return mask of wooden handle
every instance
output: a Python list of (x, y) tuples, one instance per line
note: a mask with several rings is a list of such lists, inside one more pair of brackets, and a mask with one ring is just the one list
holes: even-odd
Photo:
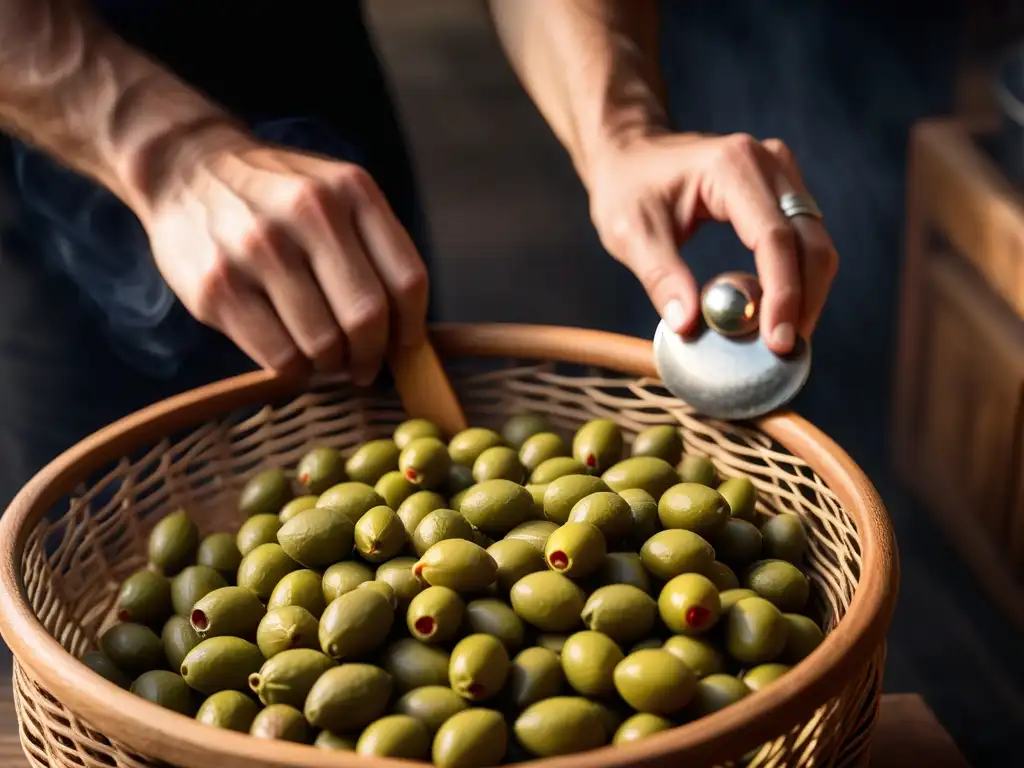
[(389, 356), (389, 362), (395, 381), (395, 385), (405, 411), (410, 417), (427, 419), (435, 423), (448, 435), (454, 435), (466, 429), (468, 425), (461, 405), (434, 348), (428, 338), (418, 345), (393, 349)]

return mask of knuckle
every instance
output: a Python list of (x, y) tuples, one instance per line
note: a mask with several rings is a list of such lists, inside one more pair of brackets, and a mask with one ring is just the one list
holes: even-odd
[(796, 233), (792, 227), (785, 223), (778, 223), (769, 226), (762, 234), (757, 245), (759, 247), (767, 247), (776, 251), (794, 251), (796, 246)]
[(357, 201), (364, 201), (376, 198), (378, 194), (378, 188), (370, 174), (360, 166), (353, 164), (345, 164), (339, 166), (333, 175), (331, 186), (348, 198)]
[(639, 204), (618, 210), (609, 216), (603, 217), (602, 222), (598, 229), (602, 244), (615, 258), (621, 261), (625, 261), (631, 245), (637, 241), (647, 239), (651, 236), (653, 228), (650, 216), (646, 213), (645, 207)]
[(795, 159), (793, 152), (785, 142), (777, 138), (770, 138), (762, 142), (763, 147), (771, 154), (782, 163), (786, 165), (794, 163)]
[(242, 236), (240, 245), (241, 255), (251, 266), (257, 269), (276, 266), (280, 256), (279, 250), (280, 242), (279, 234), (276, 227), (271, 223), (263, 219), (255, 219), (248, 227)]
[(388, 308), (386, 299), (381, 295), (374, 294), (361, 297), (348, 308), (343, 324), (347, 333), (351, 336), (359, 336), (364, 334), (381, 324), (387, 322)]
[(722, 146), (722, 160), (727, 163), (734, 163), (747, 162), (755, 158), (760, 146), (759, 142), (751, 135), (746, 133), (736, 133), (725, 137)]
[(224, 305), (230, 301), (233, 291), (233, 272), (229, 257), (219, 253), (210, 267), (201, 278), (191, 309), (193, 315), (201, 322), (208, 324), (215, 324), (222, 313)]
[(645, 288), (649, 295), (653, 297), (659, 293), (662, 287), (670, 281), (673, 273), (665, 264), (657, 263), (649, 266), (638, 272), (637, 277)]
[(299, 217), (307, 215), (312, 211), (320, 211), (324, 209), (324, 203), (330, 192), (325, 185), (315, 179), (305, 178), (295, 183), (289, 197), (288, 207), (292, 215)]
[(403, 271), (395, 280), (395, 286), (396, 298), (403, 302), (417, 300), (426, 296), (428, 291), (428, 276), (425, 268), (421, 265), (417, 264)]
[(797, 309), (800, 301), (800, 294), (796, 287), (791, 285), (780, 285), (773, 290), (771, 297), (771, 302), (776, 308)]

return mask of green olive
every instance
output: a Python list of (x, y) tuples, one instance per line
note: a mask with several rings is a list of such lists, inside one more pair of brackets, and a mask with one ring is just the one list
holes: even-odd
[(761, 556), (762, 546), (762, 534), (753, 524), (743, 519), (733, 518), (727, 521), (721, 530), (712, 536), (709, 540), (713, 547), (719, 560), (732, 566), (743, 568), (756, 560)]
[(340, 483), (329, 488), (321, 494), (317, 502), (316, 507), (327, 507), (342, 513), (353, 525), (368, 511), (372, 508), (383, 505), (384, 501), (378, 493), (368, 484), (353, 481)]
[(277, 534), (277, 540), (284, 551), (292, 560), (308, 568), (324, 568), (348, 557), (351, 553), (354, 539), (358, 538), (358, 534), (349, 519), (343, 514), (333, 509), (320, 507), (308, 509), (297, 514), (281, 527)]
[(749, 597), (738, 601), (726, 615), (726, 647), (731, 656), (742, 664), (753, 665), (770, 662), (779, 657), (786, 645), (788, 625), (779, 609), (769, 601), (759, 597)]
[(683, 635), (676, 635), (667, 639), (662, 647), (681, 661), (699, 678), (703, 678), (709, 675), (723, 673), (726, 669), (727, 663), (725, 657), (713, 644), (702, 638)]
[(583, 578), (594, 574), (601, 566), (606, 555), (606, 545), (605, 538), (599, 529), (588, 522), (567, 522), (551, 534), (546, 543), (545, 550), (545, 559), (549, 568), (570, 577)]
[(718, 492), (728, 503), (732, 517), (752, 523), (756, 520), (756, 509), (757, 491), (749, 477), (737, 476), (725, 480), (718, 488)]
[(621, 645), (627, 645), (638, 641), (651, 631), (657, 619), (657, 605), (653, 598), (644, 591), (634, 586), (622, 583), (603, 586), (593, 592), (587, 600), (581, 613), (582, 622), (591, 630), (603, 633)]
[(511, 416), (502, 427), (501, 434), (507, 444), (518, 450), (528, 438), (540, 433), (550, 433), (551, 426), (547, 419), (544, 415), (532, 412), (528, 412)]
[(717, 491), (706, 486), (695, 483), (680, 483), (666, 490), (659, 501), (659, 518), (663, 528), (689, 530), (706, 538), (713, 536), (723, 529), (730, 516), (729, 505)]
[(340, 736), (325, 730), (319, 733), (314, 741), (314, 746), (319, 749), (331, 751), (350, 751), (354, 752), (357, 744), (357, 738), (350, 736)]
[(651, 580), (639, 554), (632, 552), (611, 552), (606, 555), (599, 573), (599, 581), (602, 586), (619, 585), (629, 585), (649, 594), (651, 590)]
[(425, 725), (433, 735), (450, 718), (467, 709), (469, 704), (447, 686), (447, 670), (445, 668), (444, 685), (427, 685), (411, 689), (399, 698), (393, 709), (396, 714), (402, 714), (414, 717)]
[(340, 452), (333, 448), (324, 446), (314, 448), (304, 455), (297, 464), (296, 471), (297, 480), (307, 493), (313, 495), (319, 495), (332, 486), (342, 482), (346, 479), (345, 474), (345, 462)]
[(560, 436), (551, 432), (544, 432), (533, 435), (526, 439), (519, 448), (519, 459), (522, 466), (530, 473), (534, 472), (541, 464), (549, 459), (569, 456), (569, 448)]
[(142, 569), (132, 574), (120, 586), (117, 601), (117, 616), (120, 621), (131, 622), (153, 626), (161, 626), (173, 612), (171, 596), (171, 581), (164, 575), (148, 569)]
[(734, 571), (725, 564), (716, 560), (710, 564), (703, 574), (712, 582), (719, 591), (726, 591), (740, 587), (739, 581)]
[(423, 590), (425, 585), (413, 574), (412, 569), (416, 562), (415, 558), (399, 557), (382, 564), (376, 570), (376, 580), (389, 584), (394, 591), (399, 605), (403, 610), (407, 607), (413, 598)]
[(650, 649), (633, 652), (619, 663), (614, 670), (615, 688), (624, 701), (637, 711), (659, 715), (670, 715), (680, 710), (689, 703), (695, 692), (697, 680), (693, 672), (674, 656), (665, 650)]
[(283, 507), (278, 515), (279, 520), (282, 525), (287, 522), (300, 512), (316, 507), (319, 497), (315, 495), (304, 495), (291, 500)]
[(438, 646), (428, 645), (413, 638), (403, 638), (391, 644), (381, 656), (381, 665), (391, 677), (395, 691), (400, 694), (426, 686), (439, 685), (448, 685), (448, 675), (450, 663), (450, 654)]
[(183, 509), (179, 509), (160, 520), (151, 531), (148, 541), (148, 560), (159, 571), (168, 576), (172, 576), (191, 563), (195, 555), (199, 541), (198, 528)]
[(543, 503), (544, 515), (547, 519), (559, 524), (568, 522), (571, 511), (579, 501), (596, 493), (606, 492), (610, 490), (605, 482), (599, 477), (583, 474), (568, 474), (550, 481), (545, 491)]
[(721, 613), (721, 607), (719, 594), (713, 583), (704, 575), (693, 573), (685, 573), (671, 579), (663, 588), (658, 599), (658, 611), (663, 622), (668, 629), (678, 634), (691, 635), (698, 635), (708, 631), (717, 623)]
[(707, 457), (688, 454), (677, 464), (676, 470), (682, 482), (700, 484), (710, 487), (714, 486), (717, 475), (717, 471), (714, 465)]
[(239, 510), (244, 516), (249, 517), (259, 514), (270, 514), (277, 515), (283, 507), (293, 496), (288, 479), (282, 470), (277, 468), (272, 468), (263, 471), (250, 478), (243, 486), (239, 500)]
[(431, 437), (424, 437), (412, 440), (401, 452), (398, 464), (400, 470), (409, 481), (424, 489), (434, 489), (442, 487), (447, 481), (453, 459), (444, 443), (439, 439)]
[(236, 573), (242, 557), (237, 547), (234, 534), (226, 532), (218, 532), (205, 537), (198, 546), (196, 557), (197, 564), (209, 567), (217, 571), (224, 576), (233, 578)]
[(384, 499), (385, 505), (395, 510), (410, 496), (419, 490), (419, 486), (408, 480), (400, 470), (394, 470), (383, 475), (374, 486), (374, 490)]
[(270, 543), (277, 543), (277, 534), (283, 524), (277, 514), (259, 514), (249, 518), (241, 525), (236, 535), (236, 547), (243, 557), (259, 546)]
[(698, 681), (694, 695), (688, 707), (689, 712), (695, 717), (702, 717), (711, 714), (739, 701), (751, 692), (744, 682), (736, 677), (726, 674), (712, 674)]
[(345, 464), (345, 472), (351, 481), (361, 482), (371, 486), (377, 483), (380, 478), (389, 472), (399, 470), (398, 462), (400, 450), (392, 439), (376, 439), (364, 443), (357, 448), (347, 460)]
[(374, 579), (374, 572), (365, 564), (355, 561), (345, 561), (334, 564), (324, 572), (322, 582), (323, 596), (326, 603), (329, 604), (339, 597), (355, 589), (361, 584)]
[(584, 697), (556, 696), (536, 702), (521, 713), (515, 721), (514, 731), (518, 741), (527, 751), (538, 757), (552, 757), (595, 749), (606, 744), (610, 736), (607, 732), (601, 709)]
[(657, 715), (646, 713), (637, 713), (626, 720), (619, 726), (612, 740), (613, 745), (626, 744), (641, 740), (659, 732), (670, 729), (674, 726), (671, 721)]
[(480, 592), (496, 581), (497, 565), (486, 550), (472, 542), (459, 539), (448, 539), (436, 543), (425, 552), (413, 568), (414, 574), (432, 586), (445, 586), (460, 592)]
[(309, 727), (301, 712), (295, 708), (284, 704), (274, 704), (260, 711), (254, 719), (249, 732), (252, 737), (262, 739), (287, 741), (301, 743), (308, 743), (310, 736)]
[(795, 664), (807, 657), (810, 653), (820, 645), (824, 638), (821, 628), (809, 617), (792, 613), (784, 613), (783, 618), (787, 627), (787, 639), (781, 658), (788, 663)]
[(493, 544), (486, 550), (496, 564), (496, 580), (499, 588), (503, 593), (507, 593), (517, 581), (528, 574), (544, 570), (546, 566), (543, 553), (530, 543), (521, 539), (505, 538)]
[(476, 427), (471, 427), (454, 436), (448, 444), (448, 452), (453, 462), (468, 467), (472, 467), (479, 455), (489, 448), (504, 444), (501, 436), (492, 430)]
[(449, 496), (453, 496), (467, 489), (476, 483), (475, 479), (473, 475), (472, 468), (453, 463), (450, 466), (447, 479), (444, 490)]
[(377, 591), (364, 589), (355, 589), (338, 597), (327, 606), (319, 623), (319, 639), (321, 650), (333, 659), (346, 660), (357, 658), (377, 649), (386, 640), (394, 621), (394, 608), (389, 600)]
[(534, 639), (536, 646), (555, 653), (559, 657), (570, 634), (548, 633), (537, 634)]
[(798, 565), (802, 562), (808, 548), (808, 536), (802, 521), (796, 514), (777, 514), (765, 522), (762, 526), (760, 531), (763, 538), (763, 546), (765, 557), (789, 562)]
[(611, 546), (620, 543), (631, 533), (633, 520), (629, 504), (617, 494), (612, 492), (597, 492), (583, 498), (574, 505), (569, 515), (568, 522), (577, 523), (588, 523), (595, 526)]
[(561, 573), (550, 571), (541, 571), (526, 575), (515, 584), (510, 593), (510, 601), (513, 609), (520, 618), (545, 632), (559, 633), (573, 631), (581, 625), (580, 615), (585, 603), (585, 594), (581, 588)]
[(494, 446), (481, 453), (474, 463), (472, 471), (475, 480), (479, 483), (487, 480), (502, 479), (521, 484), (525, 481), (525, 470), (520, 463), (517, 452), (513, 449), (505, 446)]
[(309, 612), (314, 618), (319, 619), (326, 605), (322, 587), (322, 578), (316, 571), (305, 569), (292, 572), (283, 577), (275, 587), (267, 603), (267, 610), (288, 606), (300, 606)]
[(543, 461), (530, 473), (529, 481), (533, 484), (543, 484), (550, 483), (563, 476), (572, 475), (586, 474), (588, 469), (582, 462), (569, 456), (556, 456)]
[(249, 676), (258, 671), (264, 662), (264, 658), (256, 645), (240, 638), (227, 636), (219, 636), (204, 640), (189, 652), (180, 666), (180, 673), (190, 687), (206, 695), (211, 695), (223, 690), (248, 691)]
[[(123, 672), (101, 652), (97, 651), (87, 652), (80, 660), (94, 672), (110, 682), (124, 689), (130, 689), (132, 681), (130, 677)], [(179, 617), (171, 617), (174, 619)]]
[(802, 611), (808, 602), (811, 587), (806, 577), (797, 567), (786, 561), (780, 560), (763, 560), (753, 564), (747, 572), (744, 581), (744, 586), (753, 590), (777, 606), (781, 611), (794, 613)]
[(572, 446), (572, 455), (586, 467), (588, 472), (600, 474), (616, 463), (622, 458), (624, 443), (622, 434), (618, 425), (607, 419), (597, 419), (584, 424), (575, 434)]
[(756, 597), (759, 595), (753, 590), (741, 588), (739, 589), (732, 589), (720, 592), (720, 598), (722, 609), (722, 615), (726, 614), (739, 601), (748, 597)]
[(509, 673), (510, 661), (506, 648), (497, 638), (481, 634), (471, 634), (461, 640), (452, 650), (449, 669), (449, 682), (452, 689), (466, 700), (477, 702), (489, 699), (497, 695), (505, 684)]
[(328, 670), (314, 683), (304, 704), (304, 713), (307, 720), (312, 726), (335, 733), (345, 733), (358, 731), (384, 714), (392, 692), (392, 678), (383, 670), (373, 665), (360, 663), (346, 663)]
[(110, 627), (99, 638), (100, 651), (122, 672), (132, 678), (151, 670), (165, 668), (167, 663), (161, 640), (150, 627), (132, 623), (120, 623)]
[(544, 519), (543, 508), (543, 497), (550, 484), (528, 484), (524, 486), (533, 499), (534, 505), (534, 519), (540, 520)]
[(429, 513), (438, 509), (447, 508), (447, 503), (444, 497), (433, 491), (419, 491), (409, 496), (398, 508), (396, 512), (403, 525), (410, 540), (412, 540), (417, 526)]
[(433, 511), (426, 515), (416, 528), (412, 538), (413, 545), (417, 554), (421, 556), (432, 546), (438, 542), (449, 539), (456, 539), (473, 540), (473, 528), (470, 524), (460, 513), (450, 509), (441, 508)]
[(618, 645), (609, 637), (601, 632), (586, 630), (571, 635), (565, 642), (560, 658), (564, 674), (570, 686), (582, 695), (599, 698), (610, 695), (615, 691), (614, 676), (615, 666), (625, 658)]
[(665, 491), (679, 482), (679, 478), (672, 464), (654, 456), (635, 456), (618, 462), (603, 473), (602, 478), (611, 490), (618, 492), (630, 489), (640, 489), (649, 493), (655, 500), (659, 499)]
[(465, 610), (465, 602), (455, 590), (441, 586), (432, 586), (425, 589), (413, 598), (407, 612), (407, 624), (410, 632), (417, 640), (430, 643), (443, 643), (455, 638), (461, 627)]
[(190, 717), (196, 712), (196, 703), (192, 691), (179, 674), (164, 670), (151, 670), (140, 675), (131, 686), (130, 691), (141, 698), (168, 709)]
[(398, 425), (393, 434), (393, 439), (398, 448), (402, 450), (414, 439), (425, 437), (431, 437), (441, 440), (446, 438), (440, 427), (426, 419), (417, 418), (408, 420)]
[(190, 614), (190, 622), (192, 627), (201, 638), (231, 635), (248, 639), (254, 638), (257, 629), (265, 613), (262, 602), (252, 591), (243, 587), (226, 586), (212, 591), (196, 602)]
[(307, 610), (299, 606), (292, 605), (268, 610), (259, 625), (256, 634), (256, 642), (265, 658), (270, 659), (283, 652), (294, 649), (318, 649), (318, 621)]
[(336, 666), (334, 661), (319, 651), (306, 647), (280, 651), (265, 662), (257, 673), (249, 676), (249, 686), (264, 705), (285, 704), (298, 708), (302, 706), (312, 686), (322, 674)]
[(264, 600), (268, 600), (274, 589), (284, 576), (300, 568), (299, 564), (290, 558), (278, 543), (269, 543), (261, 545), (244, 556), (238, 570), (237, 585), (248, 589)]
[(504, 717), (497, 711), (481, 708), (473, 708), (454, 714), (438, 728), (432, 747), (432, 762), (438, 768), (479, 768), (500, 764), (508, 751), (508, 733)]
[(561, 695), (566, 681), (559, 654), (547, 648), (536, 646), (521, 651), (512, 661), (509, 675), (508, 688), (511, 700), (518, 709), (523, 709), (541, 700)]
[(648, 493), (640, 488), (635, 489), (625, 489), (618, 494), (629, 505), (632, 518), (632, 524), (629, 538), (630, 548), (636, 550), (653, 535), (661, 530), (657, 501)]
[(470, 633), (491, 635), (501, 641), (510, 653), (517, 652), (524, 642), (525, 628), (522, 621), (505, 601), (491, 598), (481, 598), (467, 603), (465, 610), (465, 622)]
[(715, 559), (715, 553), (712, 547), (699, 535), (690, 531), (677, 529), (670, 529), (659, 532), (645, 542), (640, 553), (643, 564), (652, 575), (659, 579), (666, 581), (683, 573), (705, 571)]
[(766, 687), (784, 675), (791, 668), (787, 665), (775, 663), (769, 663), (756, 666), (746, 672), (742, 678), (744, 684), (752, 691), (758, 691)]
[(356, 549), (363, 558), (372, 563), (381, 563), (398, 555), (408, 542), (405, 528), (395, 512), (388, 507), (381, 505), (368, 510), (356, 523), (354, 529)]
[(558, 529), (559, 524), (545, 520), (530, 520), (515, 527), (504, 536), (506, 540), (519, 540), (527, 543), (534, 547), (538, 552), (543, 553), (548, 539), (553, 532)]
[(429, 758), (432, 743), (431, 734), (427, 727), (420, 721), (410, 716), (397, 714), (386, 716), (375, 721), (364, 729), (357, 742), (356, 751), (359, 755), (400, 758), (420, 761)]
[(632, 457), (656, 457), (674, 466), (682, 460), (683, 442), (678, 426), (668, 425), (657, 425), (648, 428), (637, 434), (632, 445)]
[(662, 649), (664, 642), (664, 638), (657, 636), (646, 638), (635, 644), (631, 647), (629, 652), (632, 653), (639, 650), (654, 649)]
[(397, 610), (398, 606), (398, 601), (396, 593), (394, 589), (391, 585), (384, 581), (372, 580), (360, 584), (357, 589), (364, 589), (376, 591), (387, 599), (393, 610)]
[(214, 694), (205, 699), (194, 718), (199, 722), (210, 726), (244, 733), (248, 733), (255, 718), (260, 710), (260, 706), (249, 696), (239, 691), (225, 690)]
[(485, 533), (496, 535), (503, 535), (533, 516), (534, 503), (531, 494), (521, 485), (506, 479), (492, 479), (480, 482), (468, 489), (460, 502), (459, 511), (471, 525)]
[(192, 627), (188, 618), (180, 616), (171, 616), (163, 626), (161, 634), (161, 641), (170, 669), (175, 670), (180, 669), (181, 663), (190, 651), (201, 642), (201, 638)]

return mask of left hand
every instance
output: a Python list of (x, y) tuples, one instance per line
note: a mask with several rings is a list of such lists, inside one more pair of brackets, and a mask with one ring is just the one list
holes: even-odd
[(753, 252), (763, 294), (760, 315), (760, 329), (769, 348), (781, 355), (792, 351), (797, 336), (809, 338), (819, 318), (838, 266), (838, 255), (821, 220), (809, 216), (785, 217), (779, 207), (779, 197), (785, 193), (808, 194), (792, 153), (779, 139), (757, 140), (745, 134), (717, 135), (658, 133), (630, 139), (592, 156), (586, 181), (591, 195), (591, 216), (605, 248), (640, 279), (659, 314), (674, 331), (684, 334), (694, 331), (700, 318), (699, 291), (694, 277), (679, 255), (679, 248), (705, 219), (730, 222), (740, 240)]

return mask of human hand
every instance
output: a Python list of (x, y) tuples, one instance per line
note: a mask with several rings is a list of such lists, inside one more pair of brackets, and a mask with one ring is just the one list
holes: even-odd
[(148, 234), (158, 269), (189, 312), (202, 322), (223, 332), (259, 365), (272, 370), (335, 369), (347, 366), (357, 384), (369, 385), (381, 367), (391, 335), (397, 344), (415, 344), (424, 336), (428, 289), (428, 276), (417, 250), (374, 181), (358, 166), (266, 144), (233, 129), (193, 143), (168, 158), (144, 203), (134, 206)]
[(679, 248), (705, 219), (730, 222), (743, 244), (753, 252), (763, 292), (759, 327), (767, 345), (779, 355), (791, 352), (797, 337), (809, 338), (818, 320), (838, 266), (838, 255), (821, 220), (806, 215), (787, 219), (778, 207), (781, 194), (808, 194), (796, 162), (787, 147), (776, 138), (760, 142), (744, 133), (725, 136), (662, 133), (633, 139), (596, 154), (589, 166), (588, 185), (591, 196), (591, 216), (605, 248), (640, 279), (659, 314), (673, 330), (686, 335), (696, 328), (700, 314), (698, 285), (679, 253)]

